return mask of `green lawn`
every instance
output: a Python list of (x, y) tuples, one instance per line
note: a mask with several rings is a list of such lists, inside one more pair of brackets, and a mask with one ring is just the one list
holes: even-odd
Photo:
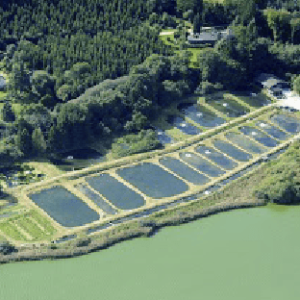
[(0, 234), (0, 243), (3, 242), (5, 242), (7, 240), (2, 236)]
[[(51, 239), (54, 233), (56, 233), (56, 229), (52, 226), (51, 222), (36, 211), (32, 210), (27, 213), (20, 215), (11, 217), (4, 221), (0, 223), (0, 232), (17, 241), (28, 241), (28, 237), (24, 236), (24, 234), (18, 230), (18, 228), (13, 224), (17, 224), (20, 227), (26, 232), (35, 240), (47, 240)], [(36, 221), (40, 226), (35, 223)]]
[(21, 234), (14, 225), (10, 222), (2, 222), (4, 223), (0, 223), (0, 232), (1, 230), (4, 234), (17, 241), (25, 241), (26, 239), (26, 237)]
[(0, 99), (5, 97), (7, 94), (8, 93), (4, 91), (0, 91)]
[(174, 39), (174, 34), (169, 34), (171, 35), (167, 35), (159, 36), (159, 37), (165, 44), (170, 46), (175, 49), (179, 49), (179, 46), (175, 44)]
[(18, 103), (12, 103), (12, 108), (16, 116), (18, 116), (20, 113), (23, 106), (22, 104)]
[[(165, 44), (170, 46), (174, 49), (174, 53), (180, 53), (179, 46), (175, 44), (174, 38), (174, 34), (170, 34), (172, 35), (166, 35), (158, 37), (165, 43)], [(192, 68), (194, 67), (194, 63), (197, 61), (197, 57), (200, 52), (204, 50), (202, 49), (208, 49), (206, 48), (188, 48), (183, 51), (188, 51), (192, 54), (190, 60), (190, 67)], [(167, 30), (163, 30), (162, 32), (167, 32), (169, 31)], [(168, 30), (171, 31), (174, 31), (172, 30)]]
[(201, 51), (204, 51), (202, 50), (206, 48), (188, 48), (187, 50), (192, 53), (192, 55), (190, 59), (190, 67), (194, 67), (194, 63), (196, 63), (198, 54), (200, 54)]
[(56, 234), (56, 229), (52, 226), (51, 222), (36, 211), (34, 210), (33, 209), (30, 213), (32, 218), (44, 228), (46, 233), (53, 235), (55, 232)]
[(28, 217), (22, 216), (15, 222), (21, 227), (28, 233), (32, 236), (33, 240), (43, 240), (45, 235), (45, 233), (30, 219)]

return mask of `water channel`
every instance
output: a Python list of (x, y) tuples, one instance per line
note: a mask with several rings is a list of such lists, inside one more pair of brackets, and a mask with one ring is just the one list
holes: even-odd
[(107, 250), (78, 258), (56, 261), (14, 263), (0, 266), (0, 299), (11, 300), (23, 299), (38, 300), (68, 300), (97, 299), (116, 300), (139, 299), (150, 300), (154, 299), (175, 300), (187, 299), (192, 300), (204, 299), (209, 300), (242, 300), (265, 299), (280, 300), (284, 299), (298, 300), (300, 292), (298, 281), (300, 270), (299, 250), (300, 206), (270, 206), (266, 207), (233, 211), (213, 216), (177, 227), (166, 228), (150, 239), (139, 239), (119, 244)]

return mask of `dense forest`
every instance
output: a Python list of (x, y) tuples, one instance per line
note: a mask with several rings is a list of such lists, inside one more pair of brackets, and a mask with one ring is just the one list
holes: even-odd
[[(0, 4), (0, 69), (8, 75), (8, 86), (1, 113), (0, 136), (0, 166), (24, 157), (45, 155), (79, 147), (83, 144), (106, 138), (113, 135), (136, 133), (149, 139), (150, 148), (157, 144), (149, 126), (151, 119), (174, 100), (194, 91), (208, 92), (215, 88), (244, 89), (257, 73), (263, 71), (272, 72), (293, 82), (296, 90), (300, 88), (300, 80), (298, 76), (300, 66), (300, 0), (226, 0), (221, 3), (213, 3), (200, 0), (110, 0), (21, 0), (11, 0)], [(189, 51), (184, 48), (184, 38), (180, 53), (176, 53), (158, 37), (162, 28), (173, 28), (181, 32), (186, 22), (200, 26), (231, 26), (235, 38), (221, 40), (212, 48), (203, 49), (192, 69), (189, 58)], [(19, 104), (20, 111), (12, 110), (13, 104)]]

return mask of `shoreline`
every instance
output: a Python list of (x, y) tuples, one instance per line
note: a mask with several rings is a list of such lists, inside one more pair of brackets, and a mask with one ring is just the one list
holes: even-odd
[[(192, 206), (199, 203), (197, 201), (181, 207), (174, 208), (166, 213), (162, 212), (156, 214), (161, 214), (161, 217), (156, 216), (157, 220), (150, 220), (154, 217), (143, 218), (118, 225), (105, 232), (99, 233), (89, 238), (74, 241), (65, 243), (67, 247), (59, 247), (55, 249), (44, 248), (37, 248), (13, 253), (9, 255), (0, 255), (0, 264), (16, 262), (33, 261), (50, 260), (63, 259), (77, 257), (100, 251), (108, 248), (121, 242), (141, 237), (151, 237), (164, 227), (171, 226), (176, 226), (221, 213), (237, 209), (253, 208), (266, 205), (266, 201), (257, 200), (250, 202), (242, 202), (221, 203), (206, 207), (201, 207), (197, 210), (187, 210), (185, 213), (183, 208), (188, 208), (188, 206)], [(91, 239), (87, 246), (81, 246), (80, 244)]]

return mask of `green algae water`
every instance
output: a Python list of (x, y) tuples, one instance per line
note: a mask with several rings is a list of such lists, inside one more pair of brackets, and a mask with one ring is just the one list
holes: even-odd
[(300, 275), (300, 241), (299, 237), (300, 227), (300, 206), (287, 207), (279, 206), (270, 206), (261, 208), (237, 210), (213, 216), (177, 227), (166, 228), (150, 239), (138, 239), (120, 244), (104, 251), (73, 259), (54, 261), (16, 263), (0, 266), (0, 299), (11, 300), (80, 300), (84, 299), (127, 300), (170, 300), (184, 299), (227, 300), (266, 300), (299, 299), (300, 291), (299, 279)]

